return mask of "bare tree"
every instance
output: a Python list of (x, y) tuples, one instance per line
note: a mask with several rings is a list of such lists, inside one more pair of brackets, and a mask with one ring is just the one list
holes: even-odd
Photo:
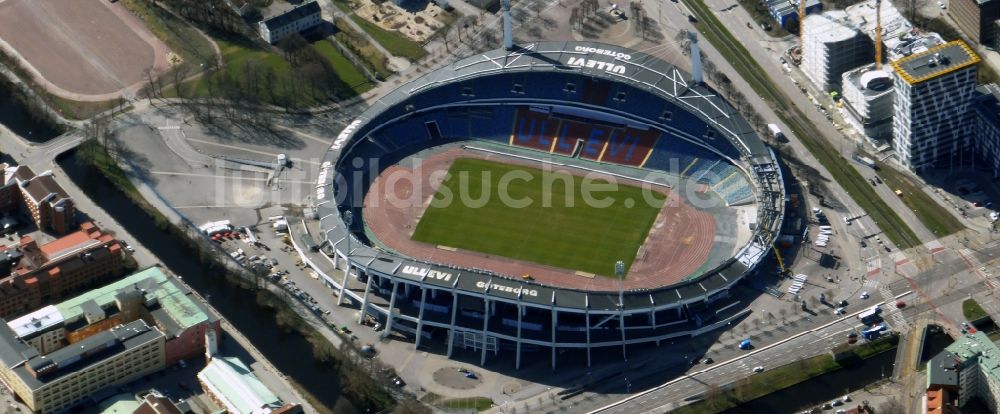
[(782, 323), (784, 323), (786, 321), (786, 317), (788, 313), (788, 311), (786, 308), (782, 308), (780, 309), (779, 310), (779, 314), (781, 318)]
[(887, 400), (880, 405), (876, 412), (880, 414), (904, 414), (905, 408), (898, 398), (894, 396), (890, 396)]

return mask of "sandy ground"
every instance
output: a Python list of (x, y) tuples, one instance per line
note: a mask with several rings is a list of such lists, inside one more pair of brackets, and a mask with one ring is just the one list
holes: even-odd
[(118, 97), (123, 89), (137, 89), (142, 86), (144, 69), (151, 68), (158, 71), (166, 69), (168, 48), (143, 26), (141, 22), (120, 5), (100, 0), (7, 0), (0, 3), (0, 46), (8, 53), (20, 58), (23, 64), (49, 92), (69, 99), (85, 101), (100, 101)]

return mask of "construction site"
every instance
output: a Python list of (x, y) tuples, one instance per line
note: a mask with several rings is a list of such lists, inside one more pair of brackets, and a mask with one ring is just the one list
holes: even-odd
[(865, 140), (880, 151), (888, 149), (892, 139), (892, 120), (894, 100), (893, 73), (888, 64), (946, 43), (938, 33), (922, 30), (914, 25), (889, 1), (869, 0), (842, 9), (810, 14), (807, 2), (801, 2), (798, 8), (800, 25), (798, 43), (785, 53), (789, 61), (798, 66), (807, 79), (818, 89), (833, 98), (837, 109), (850, 129), (849, 134)]

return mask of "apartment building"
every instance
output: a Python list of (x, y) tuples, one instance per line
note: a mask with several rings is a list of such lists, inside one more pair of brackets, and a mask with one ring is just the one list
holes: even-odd
[(1000, 406), (1000, 350), (985, 333), (977, 331), (965, 334), (928, 362), (927, 379), (927, 411), (939, 413), (957, 413), (972, 397), (977, 397), (984, 402), (991, 412), (996, 412)]
[(116, 326), (142, 320), (164, 334), (165, 363), (169, 366), (181, 360), (199, 357), (205, 352), (205, 336), (208, 331), (214, 331), (217, 338), (221, 335), (221, 319), (175, 279), (165, 274), (160, 268), (152, 267), (57, 304), (44, 307), (7, 323), (19, 338), (44, 354), (79, 342)]
[(5, 323), (0, 324), (0, 377), (35, 414), (46, 414), (64, 411), (85, 401), (87, 397), (104, 388), (118, 386), (163, 369), (165, 365), (165, 344), (163, 332), (141, 320), (136, 320), (92, 335), (69, 346), (63, 347), (44, 355), (23, 340)]
[(79, 230), (48, 243), (39, 244), (30, 236), (22, 237), (17, 244), (10, 246), (0, 246), (0, 298), (0, 317), (5, 318), (15, 317), (84, 289), (97, 286), (121, 274), (123, 250), (119, 242), (110, 234), (105, 233), (90, 222), (81, 223)]
[(981, 58), (966, 44), (960, 40), (939, 45), (892, 62), (895, 93), (894, 98), (893, 137), (894, 148), (902, 165), (914, 172), (936, 167), (953, 167), (972, 162), (972, 141), (974, 129), (970, 107), (975, 89), (976, 70)]
[(995, 37), (995, 29), (994, 22), (1000, 18), (1000, 1), (996, 0), (949, 0), (949, 13), (958, 28), (974, 43), (992, 45)]
[(265, 19), (258, 23), (258, 31), (261, 37), (269, 43), (275, 44), (285, 37), (314, 28), (322, 23), (321, 13), (321, 9), (319, 5), (316, 1), (312, 1)]
[(30, 217), (38, 228), (44, 230), (49, 230), (57, 234), (65, 234), (74, 229), (76, 222), (75, 217), (76, 211), (74, 201), (54, 179), (51, 171), (46, 171), (38, 175), (27, 166), (12, 166), (6, 163), (0, 163), (0, 167), (3, 171), (3, 181), (0, 187), (0, 213), (6, 214), (20, 208)]

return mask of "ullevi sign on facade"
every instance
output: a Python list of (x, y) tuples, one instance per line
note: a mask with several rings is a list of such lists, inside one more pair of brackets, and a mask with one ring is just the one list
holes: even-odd
[(594, 68), (608, 72), (619, 74), (624, 74), (626, 67), (622, 65), (618, 65), (608, 62), (606, 62), (581, 58), (570, 57), (566, 63), (569, 66)]
[(424, 277), (441, 280), (448, 281), (452, 278), (453, 274), (448, 272), (443, 272), (427, 268), (409, 265), (404, 265), (401, 270), (401, 273), (408, 275), (419, 277)]
[[(513, 287), (505, 285), (494, 283), (489, 284), (491, 290), (493, 290), (515, 294), (515, 295), (523, 293), (525, 295), (536, 297), (538, 296), (538, 290), (517, 287)], [(475, 284), (477, 288), (485, 289), (488, 283), (480, 281)]]
[(629, 60), (631, 59), (631, 55), (627, 53), (619, 51), (598, 48), (582, 46), (576, 46), (575, 49), (576, 52), (581, 52), (597, 54), (603, 55), (610, 56), (620, 59)]
[(333, 142), (332, 149), (336, 150), (340, 150), (353, 133), (354, 130), (363, 122), (359, 119), (353, 121), (345, 127), (342, 131)]

